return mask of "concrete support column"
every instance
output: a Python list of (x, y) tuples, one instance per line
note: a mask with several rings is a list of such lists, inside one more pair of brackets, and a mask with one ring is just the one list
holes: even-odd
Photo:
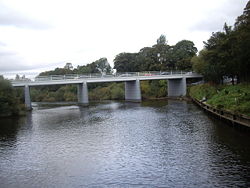
[(89, 104), (88, 93), (87, 83), (85, 82), (77, 85), (79, 86), (77, 87), (78, 91), (77, 90), (78, 94), (77, 92), (78, 96), (78, 104), (80, 105), (87, 106)]
[(27, 85), (25, 85), (24, 90), (25, 101), (25, 105), (27, 109), (28, 110), (32, 110), (32, 108), (30, 94), (29, 86)]
[(140, 81), (138, 80), (134, 81), (126, 81), (125, 84), (125, 99), (126, 101), (137, 102), (141, 102), (141, 96)]
[(182, 78), (178, 79), (168, 79), (168, 96), (170, 97), (174, 97), (185, 96), (186, 94), (186, 78)]

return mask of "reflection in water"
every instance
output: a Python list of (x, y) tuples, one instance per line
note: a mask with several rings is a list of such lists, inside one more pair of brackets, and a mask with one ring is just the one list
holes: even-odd
[(0, 120), (0, 177), (1, 187), (129, 187), (220, 187), (249, 187), (250, 158), (249, 135), (235, 130), (209, 117), (194, 105), (183, 101), (170, 101), (149, 101), (141, 103), (109, 102), (93, 104), (89, 107), (68, 106), (50, 107), (37, 107), (26, 117), (18, 119), (6, 119)]

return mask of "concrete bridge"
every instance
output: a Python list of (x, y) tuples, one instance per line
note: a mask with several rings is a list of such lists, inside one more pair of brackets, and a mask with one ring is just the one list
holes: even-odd
[(196, 73), (190, 72), (137, 72), (135, 73), (119, 73), (112, 75), (91, 74), (87, 75), (63, 75), (41, 76), (37, 77), (33, 80), (28, 80), (12, 81), (13, 87), (24, 87), (25, 99), (25, 104), (28, 109), (32, 109), (31, 103), (30, 92), (29, 88), (35, 86), (56, 85), (77, 84), (78, 88), (77, 92), (79, 105), (88, 105), (89, 101), (88, 96), (88, 83), (113, 82), (125, 82), (125, 101), (140, 102), (141, 100), (141, 96), (140, 81), (147, 80), (168, 80), (168, 96), (172, 97), (185, 96), (186, 94), (186, 79), (195, 78), (202, 78), (202, 76)]

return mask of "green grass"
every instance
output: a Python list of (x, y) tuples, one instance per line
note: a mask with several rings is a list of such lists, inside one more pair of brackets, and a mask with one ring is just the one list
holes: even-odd
[(189, 94), (190, 96), (199, 100), (203, 99), (205, 97), (207, 99), (209, 99), (215, 95), (216, 95), (217, 91), (217, 87), (213, 86), (209, 84), (204, 84), (200, 85), (192, 86), (189, 90)]
[(190, 96), (199, 100), (200, 100), (204, 97), (208, 98), (207, 99), (207, 103), (217, 108), (227, 110), (237, 114), (244, 114), (250, 116), (250, 84), (246, 84), (230, 85), (226, 85), (220, 86), (222, 85), (214, 85), (205, 84), (201, 85), (193, 86), (190, 89)]

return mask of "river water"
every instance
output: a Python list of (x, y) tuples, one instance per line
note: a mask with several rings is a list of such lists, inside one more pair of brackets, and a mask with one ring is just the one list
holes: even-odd
[(68, 106), (38, 106), (25, 117), (17, 119), (0, 119), (0, 187), (20, 187), (24, 188), (35, 187), (250, 187), (250, 139), (249, 134), (235, 129), (210, 117), (195, 105), (189, 102), (168, 100), (170, 101), (159, 101), (136, 103), (116, 102), (112, 101), (92, 104), (88, 107)]

